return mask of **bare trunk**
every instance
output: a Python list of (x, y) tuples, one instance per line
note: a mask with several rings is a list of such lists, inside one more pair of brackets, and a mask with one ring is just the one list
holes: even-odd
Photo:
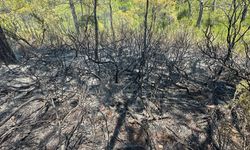
[(95, 60), (98, 61), (99, 59), (98, 53), (99, 49), (98, 51), (99, 41), (98, 27), (97, 12), (97, 0), (94, 0), (94, 19), (95, 23), (94, 21), (95, 25), (95, 50), (94, 54), (95, 56)]
[(189, 13), (188, 11), (189, 15), (188, 13), (189, 17), (192, 16), (192, 5), (190, 0), (187, 0), (188, 4)]
[(110, 24), (112, 35), (112, 41), (115, 49), (116, 49), (115, 38), (115, 33), (113, 23), (113, 15), (112, 4), (111, 0), (109, 2), (110, 16)]
[(196, 26), (200, 28), (202, 20), (203, 13), (204, 3), (203, 5), (203, 0), (200, 0), (199, 3), (199, 15), (197, 21)]
[(144, 36), (143, 37), (144, 41), (144, 45), (143, 43), (144, 47), (144, 52), (146, 50), (147, 46), (147, 33), (148, 27), (148, 23), (147, 19), (148, 21), (148, 16), (149, 4), (149, 0), (147, 0), (146, 3), (146, 10), (144, 18)]
[[(110, 26), (112, 34), (112, 43), (114, 44), (112, 44), (115, 51), (116, 51), (117, 47), (116, 45), (116, 41), (115, 32), (113, 24), (113, 15), (112, 2), (113, 1), (109, 0), (109, 5), (110, 15), (109, 13), (110, 17)], [(121, 57), (121, 49), (119, 49), (118, 52), (118, 58), (119, 62), (118, 60), (118, 65), (115, 65), (116, 69), (115, 76), (115, 83), (118, 83), (119, 81), (119, 67), (121, 64), (121, 59), (120, 61)]]
[(249, 3), (248, 4), (247, 0), (244, 0), (243, 3), (244, 3), (244, 7), (242, 13), (241, 21), (245, 21), (247, 15)]
[(83, 14), (83, 0), (80, 0), (81, 10), (81, 17), (85, 16)]
[(1, 27), (0, 25), (0, 61), (4, 62), (7, 66), (9, 64), (13, 64), (17, 63), (17, 61), (16, 57), (14, 53), (11, 49), (8, 43), (2, 28)]
[(213, 0), (212, 7), (212, 11), (215, 11), (216, 5), (216, 0)]
[(78, 20), (77, 17), (74, 4), (73, 1), (74, 0), (69, 0), (69, 3), (72, 15), (74, 23), (75, 29), (78, 35), (80, 33), (79, 28)]
[[(144, 72), (145, 65), (146, 63), (146, 58), (147, 60), (146, 56), (147, 52), (146, 53), (147, 47), (147, 39), (148, 23), (148, 18), (149, 4), (149, 0), (146, 0), (146, 7), (144, 19), (144, 28), (143, 43), (143, 49), (141, 53), (141, 62), (139, 72), (139, 80), (143, 80)], [(141, 83), (139, 84), (142, 84), (142, 81), (140, 81)]]

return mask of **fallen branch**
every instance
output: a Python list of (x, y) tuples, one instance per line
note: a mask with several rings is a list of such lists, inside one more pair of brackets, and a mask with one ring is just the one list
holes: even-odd
[(34, 97), (33, 97), (29, 100), (21, 105), (14, 111), (2, 121), (0, 123), (0, 127), (6, 123), (10, 118), (22, 108), (31, 102), (36, 100), (40, 100), (38, 99), (43, 100), (44, 99), (43, 96), (39, 95)]

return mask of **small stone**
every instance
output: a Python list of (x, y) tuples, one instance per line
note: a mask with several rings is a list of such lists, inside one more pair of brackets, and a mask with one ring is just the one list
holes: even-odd
[(163, 149), (163, 145), (158, 145), (159, 150), (160, 149)]
[(73, 100), (70, 102), (70, 106), (73, 108), (77, 106), (78, 104), (78, 100)]

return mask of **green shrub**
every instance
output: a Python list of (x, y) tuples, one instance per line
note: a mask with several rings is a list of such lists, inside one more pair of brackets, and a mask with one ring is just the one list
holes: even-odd
[(187, 9), (185, 9), (183, 10), (179, 12), (178, 12), (177, 16), (177, 20), (180, 20), (185, 17), (189, 17), (189, 10)]

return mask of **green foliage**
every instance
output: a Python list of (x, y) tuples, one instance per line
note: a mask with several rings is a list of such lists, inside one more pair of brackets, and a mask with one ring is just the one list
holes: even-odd
[(248, 120), (249, 125), (250, 123), (250, 85), (249, 81), (244, 80), (240, 82), (237, 86), (235, 96), (236, 94), (236, 97), (234, 101), (235, 104), (239, 106), (244, 110), (244, 114), (245, 114)]
[[(63, 35), (66, 32), (74, 32), (74, 25), (68, 0), (5, 0), (0, 3), (0, 24), (5, 27), (27, 39), (36, 38), (40, 39), (45, 27), (47, 32), (59, 33)], [(148, 23), (154, 25), (155, 32), (169, 31), (173, 32), (184, 27), (182, 26), (192, 28), (196, 35), (196, 40), (202, 38), (204, 28), (209, 24), (213, 26), (213, 30), (218, 41), (225, 41), (226, 37), (226, 29), (227, 19), (224, 11), (228, 11), (229, 7), (225, 0), (218, 1), (216, 5), (225, 7), (225, 9), (216, 9), (212, 12), (211, 8), (212, 0), (207, 1), (204, 10), (204, 14), (202, 20), (202, 26), (199, 30), (195, 26), (198, 15), (199, 1), (192, 1), (192, 16), (189, 16), (189, 9), (187, 1), (183, 0), (152, 0), (150, 3)], [(113, 25), (115, 30), (119, 30), (122, 26), (134, 31), (141, 30), (144, 22), (145, 4), (145, 0), (112, 0), (111, 2), (113, 14)], [(93, 28), (93, 1), (89, 0), (83, 0), (83, 7), (78, 0), (73, 0), (78, 18), (78, 22), (81, 28), (85, 27), (88, 19), (88, 22), (89, 29)], [(110, 32), (110, 18), (109, 1), (98, 0), (98, 6), (97, 11), (100, 32)], [(246, 19), (246, 23), (242, 28), (244, 29), (250, 22), (249, 13)]]
[(187, 9), (185, 9), (181, 11), (177, 14), (177, 20), (180, 20), (185, 17), (189, 17), (189, 10)]
[(250, 85), (249, 81), (243, 80), (243, 82), (242, 80), (238, 86), (237, 85), (236, 95), (238, 95), (235, 102), (239, 105), (244, 109), (246, 113), (250, 115), (250, 88), (249, 84)]

